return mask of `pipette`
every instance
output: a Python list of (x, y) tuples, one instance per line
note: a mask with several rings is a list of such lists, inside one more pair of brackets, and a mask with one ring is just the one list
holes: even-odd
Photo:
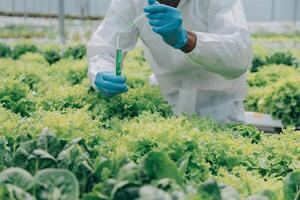
[(119, 32), (121, 34), (127, 31), (132, 28), (141, 20), (147, 15), (146, 13), (142, 13), (141, 15), (136, 18), (124, 29)]
[(123, 56), (122, 48), (120, 46), (120, 39), (122, 34), (126, 32), (132, 28), (148, 14), (144, 13), (143, 13), (132, 21), (128, 26), (117, 33), (117, 42), (116, 59), (116, 74), (117, 76), (121, 76)]
[(117, 33), (117, 49), (120, 49), (120, 38), (122, 34), (126, 32), (132, 28), (147, 15), (146, 13), (142, 13), (142, 14), (133, 20), (128, 26)]

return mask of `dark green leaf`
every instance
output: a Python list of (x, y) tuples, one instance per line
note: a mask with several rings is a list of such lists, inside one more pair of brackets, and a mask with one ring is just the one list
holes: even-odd
[(59, 53), (53, 50), (49, 50), (49, 51), (44, 52), (44, 57), (47, 62), (51, 65), (57, 62), (61, 59), (61, 57)]
[(20, 145), (17, 149), (14, 155), (13, 160), (13, 166), (22, 167), (22, 168), (26, 168), (26, 162), (29, 157), (31, 154), (36, 148), (36, 141), (31, 140), (33, 141), (28, 141), (20, 144)]
[(35, 149), (28, 158), (26, 162), (26, 164), (27, 168), (30, 172), (35, 173), (39, 170), (47, 168), (56, 168), (57, 166), (57, 164), (55, 158), (51, 155), (45, 151), (41, 149)]
[(0, 173), (0, 184), (10, 184), (16, 186), (25, 190), (28, 190), (33, 186), (34, 182), (32, 175), (25, 170), (21, 168), (10, 168), (5, 170)]
[(143, 162), (145, 173), (148, 176), (152, 179), (158, 179), (167, 178), (174, 179), (178, 184), (182, 184), (183, 180), (181, 175), (175, 163), (167, 156), (163, 153), (159, 152), (155, 152), (153, 151), (148, 154), (145, 158)]
[(284, 180), (284, 199), (287, 200), (300, 200), (300, 173), (299, 171), (297, 172), (293, 172), (287, 175), (287, 176)]
[(131, 183), (138, 183), (139, 181), (140, 170), (139, 166), (133, 163), (128, 163), (120, 169), (117, 176), (118, 180), (127, 181), (129, 181)]
[(75, 143), (75, 144), (66, 149), (61, 152), (60, 153), (57, 158), (58, 166), (61, 168), (69, 169), (71, 172), (75, 174), (79, 182), (80, 186), (80, 191), (90, 190), (90, 183), (92, 176), (90, 176), (94, 173), (94, 169), (92, 164), (87, 153), (80, 145)]
[(54, 157), (57, 157), (58, 155), (63, 149), (67, 142), (67, 141), (57, 137), (56, 135), (55, 135), (48, 131), (50, 130), (45, 129), (40, 135), (38, 139), (37, 146), (40, 149), (42, 149), (46, 151)]
[(38, 195), (40, 200), (77, 200), (79, 197), (79, 185), (76, 178), (69, 170), (59, 169), (46, 169), (41, 171), (40, 171), (36, 174), (35, 179), (38, 185)]
[(140, 186), (139, 186), (135, 184), (130, 183), (127, 181), (122, 181), (115, 185), (111, 193), (111, 198), (114, 200), (130, 200), (135, 199), (139, 197), (139, 192)]
[(214, 179), (209, 179), (200, 186), (198, 190), (198, 194), (203, 198), (205, 199), (205, 198), (213, 200), (222, 200), (221, 196), (221, 192), (219, 187), (217, 183)]
[(0, 199), (7, 200), (36, 200), (36, 198), (35, 198), (31, 195), (22, 189), (16, 186), (9, 184), (5, 184), (7, 185), (0, 186)]
[(106, 159), (101, 161), (99, 162), (101, 163), (97, 164), (95, 171), (95, 176), (96, 176), (98, 180), (103, 181), (104, 181), (109, 178), (112, 172), (113, 164), (114, 163), (110, 160)]

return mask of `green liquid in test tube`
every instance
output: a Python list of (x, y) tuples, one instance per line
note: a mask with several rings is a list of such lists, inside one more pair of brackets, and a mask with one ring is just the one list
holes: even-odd
[(121, 49), (117, 49), (116, 54), (116, 74), (117, 76), (121, 76), (122, 72), (122, 66), (123, 56), (122, 51)]

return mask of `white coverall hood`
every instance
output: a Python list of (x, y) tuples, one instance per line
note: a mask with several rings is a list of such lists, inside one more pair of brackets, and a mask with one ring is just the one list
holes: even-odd
[[(243, 101), (245, 97), (247, 88), (246, 79), (246, 73), (252, 61), (252, 51), (249, 33), (247, 27), (241, 0), (181, 0), (178, 9), (180, 9), (183, 17), (183, 25), (187, 30), (194, 31), (197, 35), (197, 44), (195, 49), (191, 53), (186, 54), (167, 45), (158, 34), (154, 33), (146, 18), (142, 20), (131, 30), (122, 35), (121, 46), (125, 53), (133, 49), (140, 37), (144, 47), (145, 56), (153, 71), (161, 88), (162, 93), (167, 101), (174, 106), (174, 110), (175, 114), (187, 113), (190, 114), (196, 113), (201, 116), (211, 117), (217, 120), (225, 122), (236, 121), (244, 121)], [(89, 43), (88, 48), (89, 70), (88, 75), (93, 84), (97, 73), (105, 71), (115, 71), (115, 59), (116, 41), (117, 33), (124, 28), (139, 15), (143, 13), (143, 8), (148, 5), (147, 0), (112, 0), (111, 4), (105, 19), (94, 35)]]

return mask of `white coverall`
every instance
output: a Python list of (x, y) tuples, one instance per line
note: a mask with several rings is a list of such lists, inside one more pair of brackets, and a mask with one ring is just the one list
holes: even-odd
[[(181, 11), (183, 18), (183, 27), (197, 34), (197, 46), (192, 52), (187, 54), (168, 45), (164, 42), (160, 35), (153, 32), (147, 18), (140, 21), (134, 28), (122, 35), (121, 42), (121, 48), (126, 52), (134, 49), (139, 37), (143, 44), (146, 59), (149, 63), (157, 79), (164, 97), (174, 108), (175, 114), (186, 113), (190, 114), (195, 113), (201, 116), (210, 117), (223, 122), (244, 122), (244, 114), (243, 101), (247, 92), (246, 73), (252, 61), (252, 51), (249, 31), (247, 27), (241, 0), (181, 0), (177, 8)], [(88, 45), (88, 54), (89, 68), (88, 75), (94, 87), (94, 80), (97, 73), (108, 71), (115, 72), (115, 64), (116, 38), (118, 32), (125, 27), (138, 16), (143, 13), (143, 8), (149, 5), (147, 0), (113, 0), (104, 20), (93, 36)]]

